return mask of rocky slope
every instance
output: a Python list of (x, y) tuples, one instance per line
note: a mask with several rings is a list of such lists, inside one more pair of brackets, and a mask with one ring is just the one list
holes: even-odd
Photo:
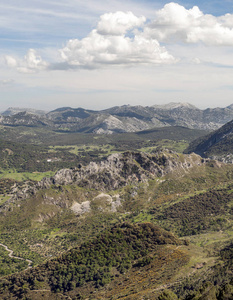
[(134, 132), (157, 127), (174, 126), (181, 126), (198, 129), (209, 130), (214, 130), (220, 127), (227, 122), (233, 119), (233, 107), (229, 106), (225, 108), (218, 108), (201, 110), (190, 104), (186, 103), (171, 103), (166, 105), (142, 106), (134, 106), (126, 105), (114, 107), (100, 111), (86, 110), (82, 108), (75, 108), (66, 107), (57, 109), (46, 114), (40, 111), (29, 109), (21, 110), (17, 108), (15, 109), (11, 108), (1, 114), (0, 124), (18, 126), (45, 126), (54, 130), (82, 132), (102, 134), (108, 134), (126, 132)]
[(218, 108), (201, 110), (194, 106), (188, 103), (177, 103), (173, 102), (165, 105), (155, 105), (150, 107), (136, 106), (131, 106), (127, 105), (118, 107), (114, 107), (104, 111), (106, 112), (119, 117), (132, 117), (136, 118), (140, 120), (153, 122), (159, 124), (155, 126), (172, 126), (176, 125), (199, 129), (205, 129), (213, 130), (218, 128), (222, 125), (229, 121), (233, 119), (233, 114), (232, 105), (225, 108)]
[[(148, 154), (140, 152), (131, 152), (119, 153), (110, 155), (107, 159), (98, 163), (92, 162), (86, 166), (79, 165), (77, 168), (59, 170), (53, 177), (46, 177), (36, 184), (26, 183), (22, 186), (18, 187), (17, 184), (12, 191), (12, 196), (5, 204), (3, 210), (12, 202), (17, 202), (37, 193), (40, 190), (48, 189), (51, 187), (61, 187), (67, 185), (73, 185), (104, 192), (115, 190), (124, 187), (129, 184), (138, 185), (141, 183), (147, 183), (149, 179), (154, 179), (158, 177), (162, 177), (169, 173), (175, 172), (178, 174), (195, 166), (205, 164), (206, 161), (196, 154), (185, 155), (179, 154), (169, 150), (159, 150), (153, 154)], [(117, 204), (119, 198), (115, 197), (113, 206)], [(109, 202), (109, 198), (105, 200)], [(62, 205), (66, 205), (61, 201)], [(79, 207), (78, 209), (83, 209)]]
[(54, 125), (53, 124), (49, 119), (44, 116), (40, 116), (36, 114), (23, 111), (25, 112), (20, 112), (16, 114), (7, 116), (0, 116), (0, 124), (14, 126), (20, 126), (39, 127), (51, 127)]
[(130, 183), (135, 184), (142, 182), (146, 182), (150, 179), (153, 179), (157, 177), (161, 177), (175, 170), (192, 168), (195, 165), (200, 165), (205, 162), (198, 156), (194, 154), (183, 156), (181, 156), (173, 151), (163, 150), (151, 155), (140, 152), (129, 152), (113, 154), (109, 156), (106, 160), (99, 163), (92, 162), (87, 166), (83, 167), (81, 166), (76, 169), (64, 169), (57, 172), (54, 177), (49, 178), (45, 178), (40, 182), (38, 183), (38, 187), (42, 188), (46, 188), (53, 184), (58, 185), (75, 184), (79, 186), (84, 186), (92, 189), (101, 190), (113, 190), (118, 189)]
[(189, 153), (194, 152), (204, 157), (208, 157), (217, 158), (227, 162), (232, 162), (233, 160), (233, 121), (230, 121), (219, 129), (211, 133), (192, 142), (189, 146), (185, 151), (185, 153)]

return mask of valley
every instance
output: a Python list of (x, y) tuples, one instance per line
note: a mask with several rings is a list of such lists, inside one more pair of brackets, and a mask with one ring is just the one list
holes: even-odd
[[(112, 132), (89, 130), (79, 131), (73, 128), (66, 130), (37, 122), (48, 113), (29, 111), (27, 121), (33, 116), (34, 123), (22, 124), (20, 117), (25, 117), (24, 112), (9, 110), (3, 117), (0, 132), (0, 284), (0, 299), (137, 299), (224, 300), (233, 298), (233, 246), (233, 164), (222, 157), (233, 155), (230, 136), (233, 129), (231, 121), (219, 129), (220, 121), (214, 125), (215, 131), (210, 131), (210, 126), (190, 128), (180, 126), (184, 119), (180, 118), (181, 111), (196, 111), (195, 106), (171, 104), (169, 108), (159, 107), (153, 108), (171, 117), (176, 112), (177, 120), (176, 124), (149, 128), (133, 132)], [(64, 116), (85, 119), (95, 116), (96, 112), (79, 109), (61, 108), (50, 114), (50, 121), (59, 120), (60, 124), (64, 124)], [(124, 106), (105, 111), (123, 118), (147, 118), (148, 108)], [(219, 119), (224, 110), (216, 109)], [(15, 115), (18, 123), (9, 124)], [(226, 108), (224, 112), (230, 117), (230, 108)]]

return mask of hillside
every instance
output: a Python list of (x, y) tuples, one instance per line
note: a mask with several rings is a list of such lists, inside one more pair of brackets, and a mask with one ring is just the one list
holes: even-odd
[(189, 155), (185, 155), (178, 154), (172, 151), (164, 150), (156, 150), (158, 151), (152, 154), (137, 152), (126, 152), (113, 154), (101, 162), (91, 162), (86, 166), (78, 165), (78, 167), (70, 169), (61, 169), (52, 177), (46, 177), (37, 183), (33, 184), (23, 185), (23, 188), (15, 186), (12, 192), (13, 196), (4, 204), (15, 202), (18, 204), (18, 199), (24, 199), (40, 190), (48, 189), (54, 186), (56, 187), (70, 185), (75, 185), (80, 187), (102, 191), (113, 191), (124, 187), (130, 184), (137, 185), (141, 183), (146, 183), (151, 179), (163, 177), (167, 174), (174, 172), (178, 173), (206, 163), (200, 156), (193, 154)]
[(213, 130), (218, 128), (227, 122), (233, 119), (233, 114), (232, 105), (225, 108), (217, 108), (201, 110), (187, 103), (171, 103), (166, 105), (142, 106), (134, 106), (126, 105), (114, 107), (107, 109), (98, 111), (88, 110), (81, 108), (77, 108), (63, 107), (47, 113), (31, 109), (27, 109), (11, 108), (2, 113), (0, 120), (0, 124), (11, 126), (24, 126), (42, 128), (46, 128), (52, 130), (64, 132), (76, 132), (85, 133), (106, 134), (130, 132), (134, 132), (156, 128), (171, 126), (181, 126), (194, 129), (207, 130)]
[[(2, 285), (1, 292), (3, 297), (12, 297), (12, 299), (16, 299), (27, 292), (31, 297), (36, 292), (37, 297), (45, 290), (68, 295), (72, 297), (78, 294), (86, 297), (95, 291), (95, 289), (102, 287), (120, 277), (131, 269), (135, 272), (148, 265), (152, 266), (150, 273), (157, 271), (152, 269), (156, 268), (155, 264), (164, 264), (162, 256), (165, 256), (165, 260), (170, 263), (170, 268), (172, 261), (173, 267), (180, 268), (188, 262), (188, 256), (185, 252), (179, 251), (180, 258), (174, 254), (182, 243), (173, 235), (150, 223), (145, 223), (133, 225), (123, 223), (103, 232), (94, 239), (81, 245), (77, 248), (74, 248), (56, 259), (53, 259), (44, 264), (20, 274), (8, 277), (6, 282), (2, 281)], [(57, 294), (50, 294), (51, 299), (55, 299)], [(96, 299), (101, 299), (98, 295)]]
[(185, 153), (189, 153), (194, 152), (205, 157), (216, 157), (224, 159), (227, 161), (231, 161), (232, 160), (233, 150), (233, 121), (230, 121), (219, 129), (205, 136), (195, 140), (191, 142), (189, 146), (185, 151)]
[[(120, 154), (114, 154), (101, 162), (58, 171), (53, 177), (42, 179), (39, 183), (25, 182), (11, 186), (11, 182), (4, 183), (10, 185), (5, 191), (9, 198), (0, 205), (0, 242), (13, 251), (15, 256), (31, 260), (34, 268), (26, 270), (27, 262), (9, 258), (5, 250), (0, 247), (2, 257), (0, 261), (1, 289), (3, 299), (15, 299), (26, 297), (33, 299), (67, 299), (122, 299), (166, 299), (170, 294), (170, 299), (176, 299), (175, 293), (182, 300), (206, 293), (223, 294), (228, 291), (226, 284), (230, 284), (230, 274), (224, 277), (227, 268), (231, 269), (228, 253), (233, 234), (232, 228), (233, 222), (232, 216), (233, 166), (211, 160), (204, 160), (195, 154), (185, 155), (166, 150), (153, 153), (127, 152)], [(19, 274), (9, 274), (22, 270)], [(176, 238), (174, 234), (183, 239)]]

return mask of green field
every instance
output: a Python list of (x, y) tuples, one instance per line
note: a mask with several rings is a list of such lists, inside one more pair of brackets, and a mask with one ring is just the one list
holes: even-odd
[(54, 173), (53, 171), (41, 172), (17, 172), (16, 170), (10, 169), (12, 170), (4, 170), (0, 171), (0, 179), (5, 179), (7, 178), (12, 179), (16, 181), (24, 181), (28, 180), (39, 181), (43, 178), (46, 177), (50, 177), (54, 175)]

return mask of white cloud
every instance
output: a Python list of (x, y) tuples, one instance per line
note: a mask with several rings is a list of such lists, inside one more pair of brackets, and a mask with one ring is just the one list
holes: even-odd
[(195, 6), (191, 9), (187, 10), (182, 6), (176, 3), (169, 3), (164, 6), (164, 8), (156, 12), (156, 17), (145, 29), (145, 35), (148, 37), (155, 38), (161, 41), (167, 42), (182, 41), (188, 43), (197, 43), (201, 42), (207, 45), (224, 45), (226, 46), (233, 45), (233, 14), (228, 14), (218, 17), (208, 14), (203, 14), (197, 6)]
[(192, 59), (191, 62), (195, 64), (201, 64), (201, 60), (198, 58), (196, 57)]
[(102, 15), (97, 25), (97, 29), (93, 29), (87, 36), (82, 39), (73, 39), (69, 40), (64, 48), (59, 50), (61, 57), (61, 61), (57, 63), (48, 63), (39, 56), (34, 49), (30, 49), (23, 60), (18, 59), (11, 56), (6, 56), (6, 62), (9, 67), (16, 68), (19, 72), (30, 73), (46, 69), (54, 69), (84, 68), (91, 69), (102, 68), (108, 66), (132, 66), (144, 64), (168, 64), (175, 63), (177, 60), (163, 47), (159, 43), (156, 39), (146, 37), (138, 28), (142, 28), (147, 18), (143, 17), (137, 17), (131, 12), (118, 12), (114, 13), (110, 13)]
[(5, 57), (7, 65), (12, 68), (16, 68), (19, 72), (24, 73), (32, 73), (46, 69), (48, 67), (48, 63), (43, 60), (42, 59), (38, 54), (37, 56), (36, 50), (32, 49), (29, 49), (23, 60), (15, 58), (11, 56), (7, 56)]
[(113, 13), (105, 14), (101, 17), (97, 27), (85, 38), (81, 40), (75, 39), (70, 40), (64, 48), (60, 50), (63, 61), (72, 66), (87, 68), (97, 68), (109, 65), (126, 65), (124, 66), (143, 64), (167, 64), (176, 62), (175, 58), (163, 47), (162, 48), (156, 39), (148, 38), (138, 31), (134, 33), (133, 37), (128, 37), (127, 32), (138, 27), (141, 27), (146, 20), (144, 17), (136, 17), (130, 12), (125, 13), (121, 12)]
[(97, 28), (98, 33), (104, 35), (120, 35), (124, 34), (129, 30), (133, 29), (133, 28), (142, 26), (145, 23), (146, 19), (144, 16), (139, 17), (139, 18), (135, 16), (132, 12), (123, 12), (119, 11), (115, 13), (107, 13), (101, 16)]
[(69, 41), (66, 46), (66, 47), (60, 50), (63, 60), (72, 66), (87, 68), (97, 68), (102, 67), (105, 65), (126, 65), (124, 66), (143, 64), (162, 64), (173, 63), (176, 61), (174, 57), (168, 53), (166, 49), (160, 46), (156, 39), (147, 39), (139, 34), (134, 36), (134, 38), (130, 38), (123, 35), (118, 36), (104, 35), (99, 34), (95, 29), (89, 35), (89, 36), (81, 40), (74, 39)]
[[(180, 54), (174, 52), (175, 45), (182, 44), (184, 50), (188, 43), (191, 45), (198, 44), (214, 46), (226, 46), (233, 45), (233, 15), (229, 14), (218, 17), (211, 15), (205, 14), (196, 6), (190, 9), (188, 9), (174, 2), (165, 5), (162, 9), (156, 11), (155, 19), (147, 25), (145, 16), (136, 17), (132, 12), (126, 12), (118, 11), (115, 13), (106, 13), (101, 16), (97, 25), (88, 35), (81, 39), (74, 38), (69, 40), (63, 48), (59, 50), (60, 58), (58, 59), (55, 54), (49, 63), (44, 60), (38, 55), (34, 49), (30, 49), (24, 59), (20, 59), (10, 56), (6, 56), (6, 61), (8, 66), (15, 68), (20, 72), (29, 73), (47, 69), (97, 69), (116, 66), (128, 66), (172, 64), (178, 61), (175, 56)], [(193, 52), (193, 56), (190, 61), (200, 63), (204, 60)], [(166, 47), (160, 45), (160, 42), (167, 43)]]
[(14, 68), (16, 68), (18, 65), (17, 61), (14, 57), (10, 56), (6, 55), (8, 56), (5, 56), (6, 63), (9, 67)]

